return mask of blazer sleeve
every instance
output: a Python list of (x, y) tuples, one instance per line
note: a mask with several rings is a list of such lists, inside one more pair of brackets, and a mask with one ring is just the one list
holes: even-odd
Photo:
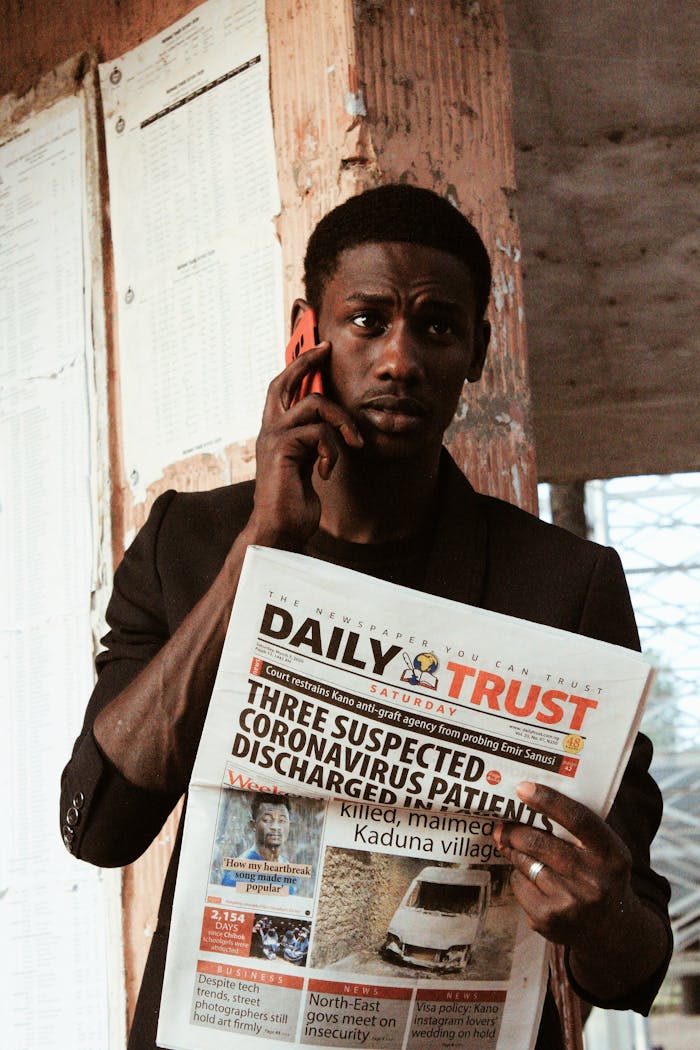
[(61, 779), (60, 819), (62, 837), (67, 849), (77, 857), (101, 866), (122, 866), (135, 860), (152, 842), (178, 800), (172, 793), (150, 791), (133, 785), (119, 773), (100, 750), (93, 733), (94, 720), (99, 712), (135, 678), (170, 637), (156, 557), (160, 530), (176, 493), (170, 490), (156, 500), (147, 521), (126, 553), (115, 574), (113, 591), (106, 614), (109, 631), (102, 640), (106, 648), (96, 657), (97, 681), (88, 704), (83, 725)]
[[(673, 946), (668, 910), (670, 888), (667, 880), (653, 871), (650, 864), (650, 846), (660, 824), (662, 812), (661, 794), (649, 771), (653, 751), (651, 741), (641, 732), (636, 739), (616, 797), (607, 818), (609, 824), (626, 844), (632, 856), (632, 885), (639, 898), (662, 918), (666, 926), (667, 948), (665, 960), (656, 972), (641, 986), (624, 997), (603, 1001), (593, 998), (577, 985), (569, 969), (569, 979), (580, 997), (604, 1008), (629, 1009), (648, 1014), (667, 969)], [(619, 556), (611, 548), (601, 548), (591, 576), (581, 615), (579, 633), (633, 649), (640, 650), (639, 639), (628, 590)]]

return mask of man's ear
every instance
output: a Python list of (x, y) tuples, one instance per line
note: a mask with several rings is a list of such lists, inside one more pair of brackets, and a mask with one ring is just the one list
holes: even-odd
[(470, 382), (475, 382), (479, 380), (482, 374), (485, 362), (491, 331), (490, 323), (487, 320), (483, 319), (478, 322), (475, 328), (471, 359), (469, 363), (466, 375), (466, 379)]
[(305, 312), (311, 308), (309, 303), (304, 298), (296, 298), (292, 306), (290, 321), (290, 335), (291, 335)]

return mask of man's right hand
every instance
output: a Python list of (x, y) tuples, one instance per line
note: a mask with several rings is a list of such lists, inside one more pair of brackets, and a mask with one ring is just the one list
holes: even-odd
[(257, 444), (257, 476), (254, 509), (248, 522), (235, 541), (211, 587), (143, 671), (97, 715), (94, 725), (95, 740), (115, 768), (131, 783), (148, 789), (179, 794), (186, 789), (208, 706), (246, 549), (251, 543), (299, 551), (319, 525), (320, 503), (312, 482), (314, 468), (323, 480), (332, 473), (343, 445), (358, 449), (364, 443), (354, 423), (343, 409), (323, 395), (312, 394), (295, 405), (291, 404), (303, 377), (324, 363), (331, 347), (326, 342), (296, 358), (270, 385)]
[(362, 448), (363, 440), (355, 424), (345, 410), (322, 394), (311, 394), (294, 404), (293, 400), (305, 376), (322, 367), (330, 351), (329, 342), (321, 342), (318, 346), (297, 357), (270, 383), (256, 447), (256, 482), (254, 510), (244, 532), (247, 542), (299, 551), (318, 527), (322, 507), (312, 481), (315, 468), (323, 481), (328, 479), (344, 446), (354, 449)]

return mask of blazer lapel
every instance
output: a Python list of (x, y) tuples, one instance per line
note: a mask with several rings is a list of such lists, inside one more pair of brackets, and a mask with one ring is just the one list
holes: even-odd
[(447, 451), (443, 448), (440, 470), (437, 523), (428, 560), (428, 569), (425, 585), (426, 590), (436, 595), (476, 606), (482, 605), (486, 567), (487, 541), (487, 524), (478, 496)]

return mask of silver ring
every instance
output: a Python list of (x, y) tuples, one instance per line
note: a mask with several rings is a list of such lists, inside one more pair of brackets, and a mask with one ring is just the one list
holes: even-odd
[(535, 884), (539, 876), (545, 867), (543, 863), (535, 859), (531, 864), (528, 870), (527, 875), (530, 881)]

